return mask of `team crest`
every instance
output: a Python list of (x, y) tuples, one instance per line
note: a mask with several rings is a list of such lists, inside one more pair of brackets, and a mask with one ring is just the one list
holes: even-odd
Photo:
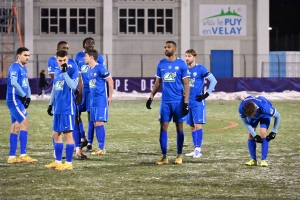
[(164, 82), (175, 82), (176, 72), (171, 73), (169, 72), (163, 75), (165, 76), (163, 78)]
[(197, 76), (197, 72), (194, 72), (193, 75), (195, 78)]
[(195, 82), (195, 78), (193, 78), (189, 80), (189, 83), (190, 87), (194, 87)]
[(28, 84), (27, 86), (27, 78), (24, 78), (22, 81), (22, 86), (23, 88), (27, 88)]
[(175, 66), (175, 67), (176, 72), (179, 68), (178, 66)]
[(55, 84), (55, 90), (63, 90), (64, 82), (64, 80), (60, 80), (62, 81), (57, 81)]
[(97, 73), (94, 73), (94, 77), (98, 76), (97, 75)]
[(89, 65), (82, 65), (81, 68), (81, 73), (87, 73), (89, 69)]
[(96, 88), (96, 79), (93, 79), (89, 81), (89, 88)]

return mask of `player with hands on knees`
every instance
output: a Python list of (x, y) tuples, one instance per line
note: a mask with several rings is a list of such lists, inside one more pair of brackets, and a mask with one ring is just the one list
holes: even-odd
[[(248, 96), (240, 103), (238, 111), (239, 111), (240, 117), (244, 125), (249, 132), (248, 137), (248, 149), (251, 157), (250, 161), (245, 163), (245, 165), (250, 166), (258, 166), (256, 154), (256, 143), (261, 143), (261, 161), (260, 165), (263, 167), (267, 167), (268, 165), (266, 161), (268, 153), (269, 145), (271, 140), (275, 139), (276, 134), (280, 123), (280, 115), (277, 111), (275, 107), (273, 107), (272, 103), (263, 96)], [(267, 132), (273, 116), (274, 120), (274, 126), (272, 130), (268, 136)], [(260, 123), (260, 135), (257, 135), (255, 131), (258, 125)]]
[(168, 164), (167, 152), (168, 140), (168, 131), (169, 123), (172, 118), (176, 126), (177, 138), (177, 154), (175, 164), (182, 164), (182, 154), (184, 139), (183, 122), (185, 118), (189, 111), (189, 107), (188, 105), (190, 92), (189, 79), (189, 74), (188, 69), (186, 63), (175, 55), (176, 49), (176, 43), (173, 41), (167, 41), (164, 46), (165, 52), (166, 57), (158, 62), (156, 73), (156, 80), (154, 86), (148, 99), (146, 103), (146, 107), (151, 110), (151, 104), (155, 95), (161, 86), (162, 88), (162, 94), (159, 114), (160, 128), (160, 135), (159, 140), (162, 153), (162, 158), (155, 164), (159, 165)]
[[(189, 107), (190, 111), (186, 118), (186, 122), (190, 127), (193, 142), (194, 146), (194, 150), (190, 153), (184, 154), (187, 156), (191, 156), (194, 158), (200, 158), (202, 155), (202, 150), (203, 130), (202, 125), (206, 123), (206, 99), (216, 86), (217, 81), (211, 72), (204, 66), (196, 63), (197, 53), (196, 49), (188, 49), (185, 53), (185, 57), (188, 67), (190, 74), (190, 80), (189, 82), (190, 88)], [(205, 79), (208, 79), (210, 82), (209, 86), (206, 92), (203, 95)]]

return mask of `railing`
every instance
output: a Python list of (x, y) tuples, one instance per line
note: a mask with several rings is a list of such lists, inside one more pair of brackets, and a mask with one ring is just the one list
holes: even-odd
[[(300, 77), (300, 54), (289, 55), (289, 59), (283, 59), (282, 56), (272, 55), (251, 55), (243, 54), (241, 55), (233, 55), (232, 60), (233, 77)], [(132, 55), (123, 55), (117, 54), (115, 55), (104, 55), (104, 57), (108, 70), (112, 73), (113, 77), (154, 77), (158, 61), (165, 57), (163, 54), (156, 54), (148, 55), (144, 54)], [(30, 56), (30, 60), (28, 64), (28, 69), (29, 77), (32, 78), (39, 77), (39, 72), (43, 69), (47, 71), (47, 60), (54, 55), (36, 54)], [(6, 54), (0, 52), (0, 67), (2, 78), (6, 78), (8, 69), (4, 69), (4, 60), (8, 61), (12, 64), (15, 60), (15, 54)], [(204, 65), (210, 70), (212, 65), (211, 55), (207, 54), (202, 54), (197, 56), (197, 63)], [(217, 58), (217, 62), (224, 62), (221, 60), (228, 60), (228, 57), (221, 56)], [(70, 58), (74, 58), (75, 54), (70, 54)], [(180, 57), (184, 59), (184, 54)]]

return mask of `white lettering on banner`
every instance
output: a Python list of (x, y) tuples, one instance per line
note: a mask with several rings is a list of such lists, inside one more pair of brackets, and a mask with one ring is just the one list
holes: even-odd
[(119, 79), (115, 79), (114, 83), (115, 81), (115, 90), (118, 91), (118, 89), (120, 86), (120, 80)]
[(145, 91), (146, 89), (146, 80), (142, 79), (141, 80), (141, 91)]
[(155, 81), (156, 80), (152, 79), (150, 81), (150, 87), (151, 91), (152, 91)]
[(124, 82), (124, 91), (128, 91), (128, 79), (125, 79)]

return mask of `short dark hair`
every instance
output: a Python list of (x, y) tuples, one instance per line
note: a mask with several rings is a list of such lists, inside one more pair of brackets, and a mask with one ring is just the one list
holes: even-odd
[(58, 41), (57, 48), (57, 49), (61, 46), (59, 45), (65, 44), (69, 44), (65, 41), (60, 41), (59, 43)]
[(83, 49), (85, 45), (85, 44), (87, 40), (93, 40), (93, 41), (95, 40), (91, 37), (88, 37), (84, 39), (83, 42)]
[(56, 57), (64, 57), (68, 55), (68, 52), (63, 50), (60, 50), (56, 52)]
[(165, 43), (170, 43), (174, 45), (176, 47), (177, 47), (176, 42), (172, 41), (168, 41)]
[(98, 53), (97, 50), (93, 49), (88, 49), (90, 50), (87, 50), (84, 52), (90, 56), (93, 56), (95, 61), (97, 61), (98, 57)]
[(243, 108), (244, 114), (245, 116), (250, 118), (251, 117), (256, 113), (257, 109), (256, 105), (251, 101), (247, 101), (249, 102), (245, 103)]
[(28, 51), (30, 50), (25, 47), (21, 47), (17, 49), (16, 54), (17, 55), (19, 55), (23, 53), (21, 52)]

